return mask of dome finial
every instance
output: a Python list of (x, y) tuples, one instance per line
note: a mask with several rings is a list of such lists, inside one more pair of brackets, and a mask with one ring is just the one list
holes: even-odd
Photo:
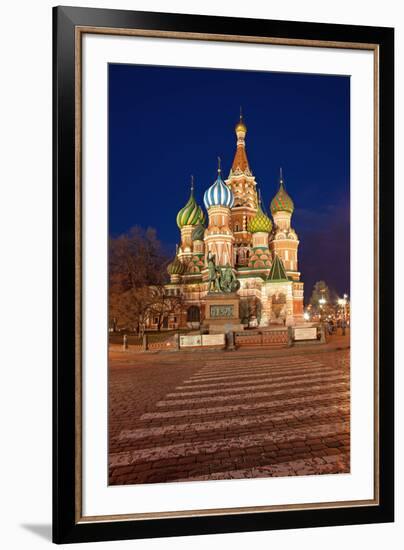
[(247, 131), (247, 128), (244, 122), (243, 117), (242, 106), (240, 106), (240, 111), (239, 120), (236, 125), (235, 128), (235, 130), (236, 134), (241, 133), (245, 135)]
[(218, 161), (218, 174), (222, 173), (221, 172), (221, 160), (220, 156), (217, 157)]
[(280, 183), (282, 184), (284, 183), (283, 176), (283, 171), (281, 166), (280, 169)]
[(259, 188), (258, 191), (258, 200), (260, 207), (262, 204), (261, 192)]
[(194, 191), (194, 177), (195, 176), (191, 175), (191, 195), (193, 195)]

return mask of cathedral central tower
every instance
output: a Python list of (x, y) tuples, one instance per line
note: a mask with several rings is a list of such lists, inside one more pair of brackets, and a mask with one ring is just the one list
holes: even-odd
[(237, 139), (237, 147), (232, 166), (226, 183), (233, 192), (234, 200), (234, 206), (231, 213), (231, 219), (232, 227), (235, 239), (235, 245), (242, 264), (244, 256), (244, 249), (251, 247), (251, 233), (248, 232), (248, 224), (258, 211), (258, 201), (255, 178), (252, 173), (248, 161), (245, 142), (247, 127), (240, 112), (240, 119), (235, 127), (235, 131)]

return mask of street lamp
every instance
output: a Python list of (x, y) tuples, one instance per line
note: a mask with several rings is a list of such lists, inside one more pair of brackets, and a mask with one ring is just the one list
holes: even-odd
[(348, 295), (344, 293), (343, 298), (338, 299), (338, 304), (342, 309), (342, 321), (341, 325), (342, 329), (342, 333), (344, 336), (345, 332), (346, 318), (347, 317), (346, 313), (347, 301)]
[(338, 304), (342, 309), (343, 307), (343, 314), (345, 318), (346, 316), (346, 312), (347, 298), (347, 294), (342, 295), (345, 297), (338, 299)]
[(344, 316), (346, 322), (347, 320), (347, 309), (348, 299), (348, 295), (346, 294), (344, 294), (343, 297), (345, 301), (344, 304)]
[(324, 310), (323, 312), (324, 307), (327, 302), (324, 296), (325, 289), (321, 289), (321, 297), (319, 300), (320, 309), (321, 311), (320, 320), (323, 321), (324, 317)]

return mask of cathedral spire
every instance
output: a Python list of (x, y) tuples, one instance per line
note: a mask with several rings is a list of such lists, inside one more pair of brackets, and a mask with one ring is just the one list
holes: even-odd
[(249, 175), (251, 175), (245, 147), (245, 137), (247, 132), (247, 128), (243, 118), (242, 109), (240, 105), (240, 115), (239, 120), (235, 127), (235, 131), (237, 138), (237, 148), (235, 156), (233, 162), (231, 172), (234, 173), (240, 172)]
[(275, 252), (272, 264), (267, 280), (274, 281), (288, 281), (289, 279), (286, 272), (283, 262), (276, 252)]

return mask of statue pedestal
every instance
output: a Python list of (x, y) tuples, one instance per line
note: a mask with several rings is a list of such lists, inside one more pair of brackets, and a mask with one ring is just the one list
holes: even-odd
[(244, 330), (244, 326), (241, 322), (239, 312), (240, 296), (236, 293), (207, 293), (205, 300), (205, 313), (204, 326), (208, 327), (209, 333), (225, 333)]

